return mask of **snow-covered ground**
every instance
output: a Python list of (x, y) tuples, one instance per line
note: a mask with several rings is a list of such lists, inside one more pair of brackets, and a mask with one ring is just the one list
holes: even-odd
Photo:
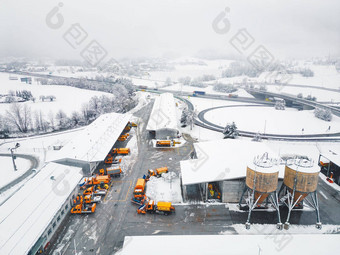
[[(45, 119), (48, 119), (50, 113), (56, 114), (60, 110), (64, 111), (69, 117), (73, 111), (80, 111), (84, 103), (88, 103), (91, 97), (104, 95), (108, 96), (112, 96), (112, 94), (98, 91), (86, 90), (68, 86), (52, 85), (37, 85), (33, 78), (32, 84), (28, 84), (20, 82), (20, 76), (18, 80), (9, 80), (9, 75), (5, 73), (0, 73), (0, 94), (8, 94), (9, 91), (14, 91), (26, 90), (31, 91), (32, 94), (36, 99), (35, 103), (31, 101), (19, 104), (25, 104), (31, 107), (31, 112), (37, 111), (41, 111), (44, 115)], [(54, 95), (56, 98), (53, 102), (45, 100), (44, 102), (38, 99), (41, 96), (47, 96), (50, 95)], [(5, 114), (8, 109), (10, 108), (11, 104), (3, 103), (0, 108), (0, 114)]]
[(170, 172), (164, 174), (159, 178), (155, 177), (151, 177), (150, 179), (147, 183), (146, 196), (151, 199), (157, 201), (163, 201), (175, 203), (179, 203), (183, 202), (181, 194), (180, 178), (176, 175), (176, 173), (170, 171)]
[(206, 120), (218, 125), (224, 126), (228, 123), (234, 122), (240, 130), (264, 133), (279, 134), (289, 134), (302, 135), (300, 134), (332, 133), (340, 131), (340, 118), (334, 115), (332, 121), (328, 122), (315, 117), (313, 111), (298, 111), (297, 109), (287, 108), (284, 110), (277, 110), (273, 107), (231, 107), (229, 108), (222, 108), (213, 110), (206, 113), (205, 116)]
[(0, 188), (19, 177), (23, 174), (30, 168), (31, 164), (29, 160), (18, 157), (16, 158), (15, 163), (17, 167), (17, 171), (14, 171), (13, 162), (12, 163), (12, 159), (9, 155), (9, 157), (0, 157), (1, 167), (1, 173), (0, 184)]

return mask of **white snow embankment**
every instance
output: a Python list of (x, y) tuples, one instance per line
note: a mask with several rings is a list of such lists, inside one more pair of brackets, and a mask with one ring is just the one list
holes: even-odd
[(162, 177), (159, 178), (155, 177), (151, 177), (149, 181), (147, 182), (146, 195), (149, 198), (156, 201), (163, 201), (175, 203), (181, 203), (183, 202), (181, 194), (180, 178), (173, 172), (162, 174)]

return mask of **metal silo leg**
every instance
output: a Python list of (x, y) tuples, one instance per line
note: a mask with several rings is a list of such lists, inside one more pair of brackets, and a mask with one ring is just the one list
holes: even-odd
[(283, 224), (281, 222), (279, 208), (278, 200), (278, 196), (275, 190), (274, 193), (271, 193), (270, 196), (272, 204), (276, 210), (277, 214), (278, 221), (277, 225), (277, 229), (278, 229), (282, 230), (283, 226)]
[(319, 208), (317, 194), (317, 192), (315, 191), (312, 193), (311, 194), (313, 206), (315, 210), (317, 218), (316, 228), (319, 229), (323, 228), (322, 227), (322, 225), (320, 221)]

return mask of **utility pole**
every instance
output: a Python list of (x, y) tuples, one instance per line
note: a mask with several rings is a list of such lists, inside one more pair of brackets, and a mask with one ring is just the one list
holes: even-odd
[(16, 157), (14, 155), (14, 150), (18, 148), (19, 146), (20, 148), (20, 144), (18, 143), (16, 143), (15, 147), (11, 148), (10, 148), (12, 160), (14, 169), (14, 171), (17, 171), (17, 168), (15, 163), (15, 159)]

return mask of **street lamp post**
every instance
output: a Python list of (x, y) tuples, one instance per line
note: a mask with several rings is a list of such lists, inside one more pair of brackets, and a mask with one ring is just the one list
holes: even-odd
[(15, 162), (14, 150), (18, 148), (19, 146), (20, 148), (20, 144), (18, 143), (16, 143), (15, 147), (11, 148), (10, 148), (12, 160), (14, 169), (14, 171), (17, 171), (17, 168)]

